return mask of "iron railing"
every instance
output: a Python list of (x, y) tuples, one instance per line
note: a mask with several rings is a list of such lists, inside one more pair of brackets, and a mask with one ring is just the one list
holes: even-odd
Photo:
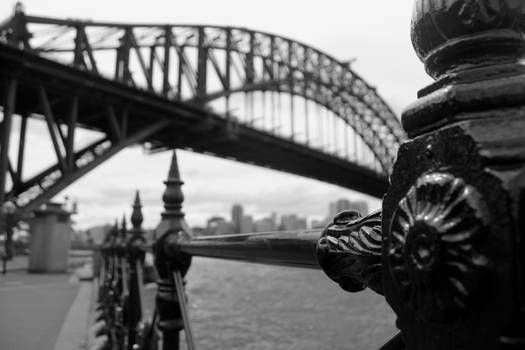
[[(160, 346), (164, 349), (178, 349), (180, 340), (179, 332), (184, 331), (188, 349), (196, 349), (190, 324), (183, 280), (191, 264), (191, 257), (207, 257), (273, 265), (322, 270), (345, 290), (356, 292), (368, 287), (381, 294), (381, 249), (380, 212), (374, 213), (364, 218), (354, 211), (342, 212), (325, 230), (311, 230), (193, 237), (185, 222), (182, 207), (183, 197), (176, 153), (174, 153), (163, 199), (165, 208), (162, 221), (156, 231), (157, 240), (151, 248), (155, 254), (155, 265), (158, 273), (156, 305), (150, 315), (155, 319), (148, 319), (142, 290), (144, 253), (148, 248), (141, 234), (140, 224), (142, 220), (140, 199), (137, 193), (131, 220), (134, 227), (129, 236), (124, 220), (119, 232), (117, 224), (109, 231), (102, 249), (103, 262), (100, 277), (100, 320), (104, 320), (107, 338), (106, 346), (110, 349), (156, 349)], [(382, 349), (397, 349), (402, 343), (399, 335), (385, 345)]]
[(156, 349), (156, 334), (153, 330), (155, 316), (149, 314), (145, 305), (144, 290), (144, 265), (145, 255), (148, 249), (144, 236), (144, 232), (141, 228), (142, 218), (140, 198), (137, 191), (131, 219), (133, 227), (128, 231), (126, 227), (126, 222), (124, 216), (120, 230), (117, 223), (109, 230), (99, 252), (100, 263), (98, 273), (98, 280), (100, 284), (98, 295), (98, 316), (97, 321), (102, 322), (104, 327), (100, 327), (97, 336), (106, 336), (106, 341), (102, 343), (109, 349)]

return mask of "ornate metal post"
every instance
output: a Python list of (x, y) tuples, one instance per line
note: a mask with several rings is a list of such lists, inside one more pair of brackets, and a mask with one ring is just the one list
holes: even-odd
[(411, 140), (402, 145), (391, 178), (391, 186), (384, 200), (382, 213), (384, 290), (387, 300), (398, 316), (397, 326), (401, 329), (407, 349), (441, 350), (474, 349), (522, 349), (525, 345), (525, 277), (524, 273), (525, 139), (525, 68), (521, 63), (524, 45), (523, 36), (525, 29), (525, 0), (416, 0), (412, 26), (412, 40), (417, 53), (436, 82), (419, 92), (419, 100), (403, 113), (403, 125)]
[(127, 250), (130, 268), (129, 285), (129, 296), (127, 312), (126, 316), (128, 340), (128, 350), (137, 349), (141, 341), (142, 332), (144, 328), (142, 322), (144, 316), (143, 311), (143, 297), (142, 293), (143, 275), (143, 267), (145, 256), (145, 249), (146, 241), (144, 237), (144, 232), (141, 227), (143, 220), (142, 207), (138, 190), (136, 193), (131, 220), (132, 225), (131, 236), (127, 244)]
[(109, 348), (114, 350), (117, 349), (117, 337), (116, 328), (117, 324), (116, 313), (116, 304), (120, 296), (116, 292), (116, 242), (119, 232), (117, 220), (114, 226), (110, 228), (106, 235), (101, 248), (102, 259), (103, 279), (99, 293), (99, 301), (101, 304), (102, 313), (99, 321), (103, 319), (105, 322), (108, 335)]
[(158, 287), (156, 301), (159, 319), (158, 326), (162, 333), (163, 350), (174, 350), (179, 349), (179, 332), (184, 329), (183, 317), (177, 295), (177, 291), (172, 271), (178, 270), (183, 277), (189, 268), (191, 261), (191, 257), (169, 250), (173, 245), (168, 243), (182, 239), (191, 239), (191, 232), (185, 220), (182, 210), (182, 205), (184, 198), (181, 188), (183, 184), (180, 177), (177, 160), (176, 151), (173, 152), (168, 178), (165, 182), (166, 189), (163, 195), (164, 209), (161, 222), (156, 230), (157, 240), (154, 247), (155, 259), (155, 264), (159, 277), (157, 283)]
[(126, 327), (127, 321), (127, 310), (126, 310), (129, 294), (129, 290), (128, 286), (129, 282), (128, 269), (128, 263), (127, 259), (128, 255), (127, 248), (127, 233), (128, 233), (125, 214), (123, 215), (120, 228), (115, 243), (115, 258), (116, 266), (115, 271), (117, 275), (117, 282), (115, 285), (115, 293), (114, 304), (113, 306), (115, 310), (116, 342), (119, 349), (126, 349), (127, 345), (127, 331)]
[(120, 350), (120, 343), (122, 339), (122, 327), (121, 320), (122, 312), (120, 302), (121, 293), (120, 292), (120, 288), (122, 284), (121, 276), (119, 255), (121, 246), (121, 241), (120, 232), (118, 224), (118, 220), (115, 220), (115, 225), (112, 234), (111, 246), (110, 250), (111, 272), (110, 291), (108, 301), (108, 322), (111, 331), (110, 338), (110, 342), (112, 350)]

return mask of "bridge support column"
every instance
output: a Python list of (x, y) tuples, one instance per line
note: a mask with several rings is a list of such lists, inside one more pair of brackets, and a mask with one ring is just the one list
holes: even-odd
[(60, 203), (48, 203), (44, 209), (35, 211), (35, 215), (31, 227), (31, 244), (29, 262), (29, 271), (37, 273), (63, 273), (67, 272), (68, 262), (68, 255), (72, 230), (70, 218), (71, 213), (63, 209)]
[(413, 43), (429, 74), (435, 78), (437, 82), (419, 92), (419, 100), (403, 113), (403, 125), (411, 140), (401, 146), (391, 178), (391, 186), (383, 202), (382, 230), (384, 235), (383, 260), (384, 289), (386, 298), (398, 316), (397, 325), (401, 330), (408, 350), (523, 349), (525, 345), (525, 244), (525, 223), (523, 210), (525, 206), (525, 99), (525, 67), (520, 63), (524, 50), (523, 38), (525, 17), (523, 1), (472, 1), (460, 0), (446, 1), (416, 0), (412, 31)]

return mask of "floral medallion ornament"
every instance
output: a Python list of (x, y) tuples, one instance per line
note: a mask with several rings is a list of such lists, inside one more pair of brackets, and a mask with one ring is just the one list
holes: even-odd
[(482, 279), (489, 266), (489, 261), (479, 249), (487, 231), (488, 214), (480, 195), (473, 187), (468, 185), (461, 179), (446, 173), (433, 173), (421, 176), (400, 202), (392, 219), (387, 249), (390, 272), (404, 302), (414, 310), (419, 319), (437, 322), (450, 321), (465, 311), (474, 299), (481, 286)]
[(381, 212), (376, 212), (364, 217), (354, 210), (340, 212), (325, 229), (317, 245), (318, 262), (325, 273), (345, 290), (351, 292), (359, 292), (368, 287), (378, 293), (383, 295), (382, 272), (382, 247)]

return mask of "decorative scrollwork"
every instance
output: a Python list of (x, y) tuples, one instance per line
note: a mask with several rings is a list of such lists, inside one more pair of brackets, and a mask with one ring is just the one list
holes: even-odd
[(462, 19), (462, 23), (468, 27), (470, 27), (480, 22), (485, 24), (489, 24), (501, 19), (501, 15), (503, 4), (498, 0), (465, 0), (464, 2), (459, 4), (458, 16)]
[[(525, 15), (525, 5), (524, 1), (506, 0), (415, 0), (415, 7), (412, 25), (412, 40), (416, 51), (421, 60), (425, 62), (427, 69), (432, 76), (437, 77), (450, 69), (454, 69), (460, 62), (472, 63), (486, 61), (488, 57), (501, 55), (501, 50), (508, 54), (521, 56), (522, 36), (525, 31), (524, 19)], [(501, 49), (496, 51), (495, 46)]]
[(363, 218), (357, 211), (349, 210), (338, 214), (330, 225), (325, 229), (317, 247), (318, 260), (325, 273), (345, 290), (351, 292), (358, 292), (368, 287), (380, 294), (383, 290), (381, 272), (382, 268), (381, 259), (382, 246), (381, 223), (381, 212), (377, 212)]
[(415, 311), (419, 318), (437, 322), (450, 320), (465, 310), (479, 289), (482, 278), (489, 266), (489, 260), (479, 249), (480, 242), (484, 239), (487, 228), (488, 214), (478, 192), (461, 179), (445, 173), (433, 173), (421, 176), (399, 203), (392, 220), (387, 248), (389, 268), (403, 300)]

